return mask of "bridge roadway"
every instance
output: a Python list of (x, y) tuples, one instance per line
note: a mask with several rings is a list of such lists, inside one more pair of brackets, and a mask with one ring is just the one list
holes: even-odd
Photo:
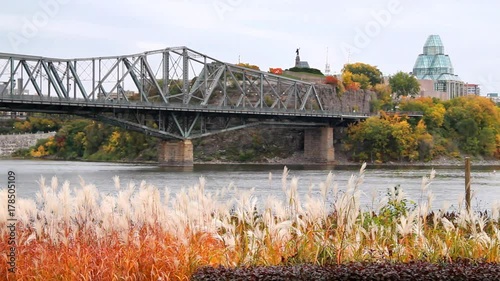
[(133, 110), (140, 111), (156, 111), (192, 113), (202, 113), (216, 115), (237, 115), (258, 118), (266, 118), (287, 117), (288, 119), (313, 121), (325, 124), (346, 120), (351, 122), (363, 120), (372, 115), (369, 114), (362, 114), (354, 112), (350, 113), (339, 113), (317, 110), (278, 109), (264, 108), (244, 107), (205, 105), (197, 105), (177, 103), (164, 104), (160, 103), (124, 101), (118, 100), (108, 100), (100, 99), (92, 101), (87, 101), (84, 99), (63, 99), (55, 97), (49, 97), (29, 95), (5, 95), (0, 97), (0, 111), (14, 111), (65, 114), (85, 115), (109, 112), (121, 112)]

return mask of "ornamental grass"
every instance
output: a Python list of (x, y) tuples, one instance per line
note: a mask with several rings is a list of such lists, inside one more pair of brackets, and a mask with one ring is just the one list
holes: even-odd
[[(239, 190), (233, 186), (226, 187), (215, 193), (205, 192), (206, 179), (200, 178), (197, 184), (174, 194), (143, 182), (136, 186), (132, 183), (124, 184), (115, 176), (116, 193), (110, 194), (100, 193), (97, 187), (84, 181), (73, 187), (67, 182), (60, 184), (55, 177), (48, 183), (42, 177), (36, 199), (18, 199), (16, 203), (16, 274), (9, 273), (7, 253), (12, 245), (8, 245), (7, 208), (0, 208), (0, 278), (7, 280), (188, 280), (197, 271), (203, 268), (238, 268), (307, 265), (317, 266), (368, 263), (438, 263), (465, 260), (497, 264), (500, 260), (499, 204), (483, 212), (465, 210), (464, 202), (458, 202), (459, 208), (450, 213), (446, 208), (437, 209), (432, 205), (433, 197), (430, 186), (435, 172), (422, 179), (421, 195), (417, 202), (409, 201), (400, 187), (389, 187), (386, 195), (371, 197), (371, 207), (360, 207), (361, 190), (366, 165), (362, 165), (359, 174), (352, 176), (345, 187), (338, 186), (332, 173), (327, 174), (324, 182), (309, 186), (307, 195), (299, 197), (298, 178), (290, 177), (285, 167), (282, 177), (282, 197), (256, 198), (252, 190)], [(7, 189), (1, 189), (0, 202), (7, 202)]]

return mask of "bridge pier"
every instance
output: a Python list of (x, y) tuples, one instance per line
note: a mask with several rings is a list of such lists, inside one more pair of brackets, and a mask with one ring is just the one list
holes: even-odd
[(306, 129), (304, 133), (304, 155), (306, 159), (320, 163), (332, 163), (335, 159), (333, 143), (334, 137), (334, 128), (330, 127), (321, 127), (323, 128), (310, 129)]
[(162, 166), (189, 167), (193, 166), (193, 145), (191, 140), (184, 140), (182, 141), (161, 141), (159, 148), (159, 164)]

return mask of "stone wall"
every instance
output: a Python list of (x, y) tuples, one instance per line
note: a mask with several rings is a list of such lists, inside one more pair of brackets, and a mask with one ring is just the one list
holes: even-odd
[(375, 93), (370, 91), (361, 90), (354, 92), (347, 92), (340, 94), (336, 92), (334, 87), (327, 85), (315, 85), (318, 92), (318, 95), (324, 108), (333, 112), (340, 113), (349, 114), (354, 112), (364, 114), (370, 114), (370, 103)]
[(22, 149), (26, 149), (32, 146), (34, 146), (39, 139), (45, 139), (55, 135), (55, 132), (51, 132), (49, 133), (23, 134), (0, 135), (0, 157), (5, 157), (10, 155), (17, 150)]

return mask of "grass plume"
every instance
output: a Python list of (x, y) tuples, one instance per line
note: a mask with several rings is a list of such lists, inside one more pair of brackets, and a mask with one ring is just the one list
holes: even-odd
[[(328, 174), (324, 182), (311, 187), (320, 190), (317, 197), (311, 192), (301, 198), (298, 193), (299, 179), (289, 177), (289, 170), (285, 168), (281, 180), (285, 200), (270, 197), (259, 201), (252, 190), (242, 190), (232, 187), (213, 193), (206, 193), (206, 179), (200, 178), (196, 184), (175, 194), (170, 194), (168, 188), (163, 191), (145, 182), (135, 185), (131, 183), (124, 185), (115, 177), (116, 195), (101, 194), (96, 187), (81, 180), (79, 186), (73, 187), (67, 182), (60, 184), (55, 177), (48, 183), (42, 177), (36, 199), (19, 199), (17, 205), (17, 275), (7, 275), (6, 255), (0, 256), (0, 275), (9, 280), (49, 280), (53, 279), (110, 280), (130, 279), (149, 280), (188, 280), (194, 271), (204, 266), (242, 266), (310, 264), (341, 264), (354, 261), (396, 261), (400, 262), (417, 261), (437, 262), (462, 258), (499, 263), (500, 259), (499, 205), (495, 204), (489, 214), (460, 209), (454, 213), (431, 211), (433, 197), (430, 186), (435, 172), (422, 179), (422, 198), (413, 204), (405, 198), (403, 189), (389, 188), (387, 196), (379, 198), (372, 197), (372, 208), (362, 208), (359, 203), (366, 165), (362, 165), (359, 174), (352, 176), (345, 187), (341, 188), (334, 181), (334, 174)], [(5, 254), (8, 248), (7, 215), (5, 208), (0, 211), (0, 251)], [(6, 203), (7, 191), (0, 188), (0, 200)], [(228, 200), (228, 189), (233, 189), (234, 195)]]

